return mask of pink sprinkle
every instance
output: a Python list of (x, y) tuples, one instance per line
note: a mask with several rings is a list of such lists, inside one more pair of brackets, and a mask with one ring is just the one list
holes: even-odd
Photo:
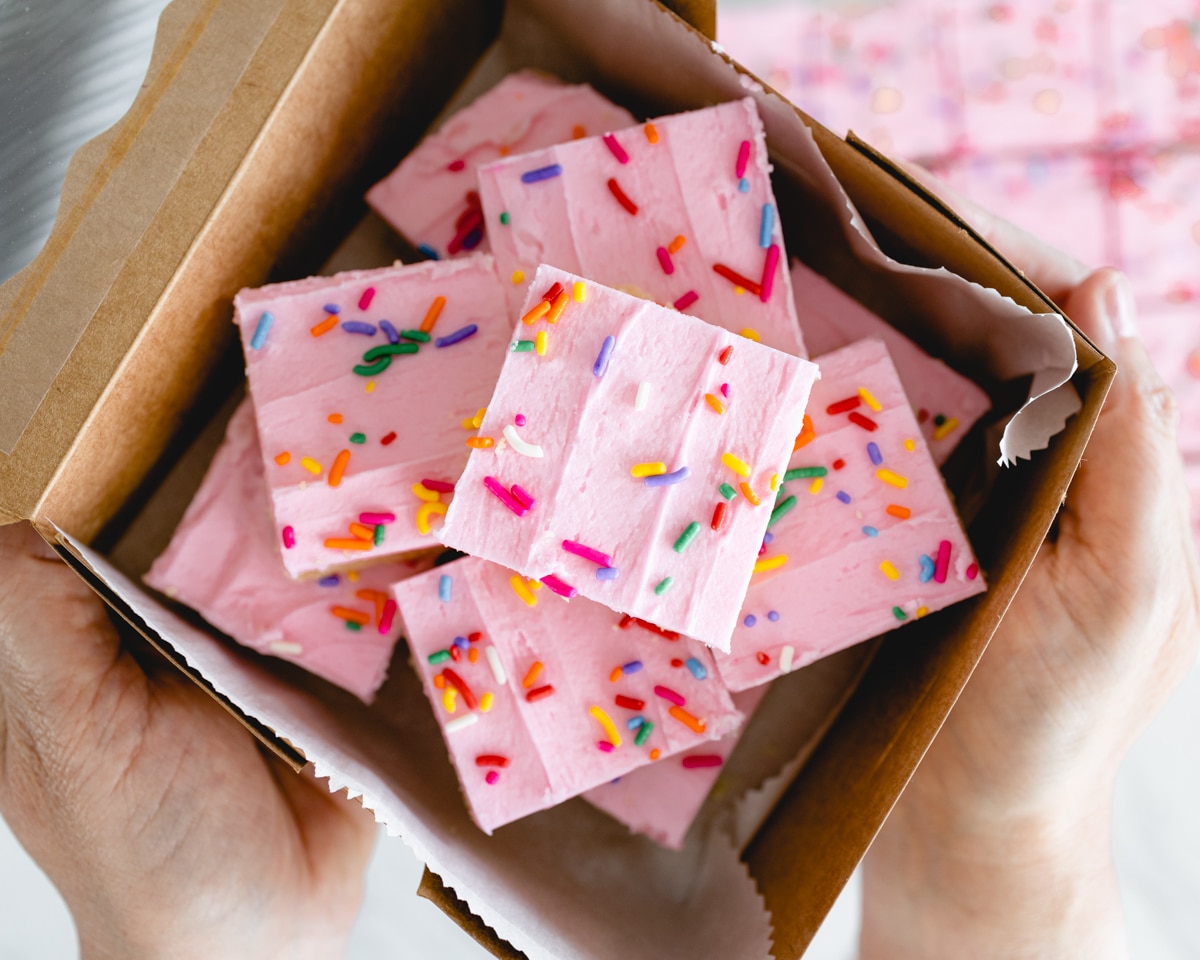
[(951, 542), (947, 540), (942, 540), (939, 545), (937, 558), (935, 566), (934, 579), (937, 583), (942, 583), (946, 582), (951, 552)]
[(454, 172), (462, 171), (465, 167), (465, 161), (462, 159), (457, 159), (448, 164), (448, 170)]
[(729, 397), (729, 383), (722, 383), (720, 387), (720, 391), (723, 396), (727, 398)]
[(527, 422), (527, 418), (523, 414), (519, 413), (514, 416), (514, 422), (517, 427), (521, 427), (525, 426)]
[(612, 743), (608, 741), (598, 741), (596, 745), (602, 752), (609, 753), (613, 752), (614, 748)]
[(773, 286), (774, 278), (780, 255), (778, 244), (772, 243), (767, 251), (761, 282), (760, 300), (765, 303), (769, 301)]
[(597, 564), (602, 567), (614, 567), (614, 561), (613, 557), (573, 540), (562, 540), (562, 547), (565, 551), (574, 554)]
[(518, 500), (492, 476), (485, 476), (483, 480), (485, 486), (507, 507), (518, 516), (522, 517), (528, 512), (528, 508)]
[(575, 597), (578, 592), (575, 588), (567, 584), (556, 576), (551, 574), (541, 578), (541, 582), (545, 585), (553, 592), (568, 599)]
[(661, 267), (665, 274), (669, 275), (673, 274), (675, 269), (669, 252), (665, 247), (661, 246), (656, 249), (656, 254)]
[(361, 294), (358, 304), (358, 309), (364, 311), (368, 309), (375, 295), (375, 287), (369, 287)]
[(723, 762), (722, 756), (717, 755), (691, 755), (682, 757), (681, 764), (685, 769), (708, 768), (720, 766)]
[(359, 522), (364, 525), (371, 526), (394, 523), (396, 518), (394, 514), (389, 512), (365, 512), (359, 514)]
[(694, 290), (690, 290), (674, 302), (673, 306), (680, 311), (684, 310), (698, 300), (698, 295)]
[(386, 635), (391, 629), (397, 606), (394, 600), (388, 599), (385, 604), (381, 613), (378, 626), (378, 631), (380, 635)]
[(282, 538), (283, 544), (286, 549), (292, 549), (295, 545), (295, 537), (293, 528), (289, 525), (284, 527), (282, 530)]
[(680, 707), (686, 706), (686, 700), (683, 696), (667, 687), (657, 684), (654, 688), (654, 693), (658, 696)]
[(965, 574), (968, 580), (974, 580), (978, 573), (978, 565), (975, 563), (971, 563), (965, 571)]
[(628, 154), (617, 140), (614, 135), (610, 133), (603, 134), (603, 140), (616, 159), (622, 164), (627, 164), (629, 160)]
[(515, 484), (511, 487), (514, 498), (523, 505), (526, 510), (532, 509), (536, 502), (534, 498), (519, 485)]
[(735, 171), (736, 178), (740, 180), (745, 174), (749, 158), (751, 145), (749, 140), (744, 140), (740, 144)]
[(491, 770), (485, 775), (485, 780), (488, 785), (493, 785), (499, 780), (499, 773), (495, 770)]
[(455, 484), (450, 482), (430, 479), (422, 479), (421, 484), (428, 490), (441, 493), (453, 493), (455, 489)]

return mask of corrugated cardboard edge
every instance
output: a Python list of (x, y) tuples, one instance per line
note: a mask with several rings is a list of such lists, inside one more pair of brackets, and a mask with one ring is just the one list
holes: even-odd
[(441, 878), (426, 867), (416, 893), (435, 905), (470, 937), (500, 960), (527, 960), (526, 954), (516, 949), (507, 941), (500, 938), (496, 932), (471, 910), (468, 904), (457, 896), (454, 891), (443, 882)]

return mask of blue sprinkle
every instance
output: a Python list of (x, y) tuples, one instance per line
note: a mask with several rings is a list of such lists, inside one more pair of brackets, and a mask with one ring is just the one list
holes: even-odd
[(593, 375), (598, 378), (603, 377), (608, 367), (612, 352), (615, 346), (615, 336), (609, 335), (605, 337), (596, 360), (593, 366)]
[(254, 333), (250, 345), (253, 350), (259, 350), (263, 345), (274, 322), (274, 316), (269, 312), (264, 312), (261, 316)]
[(849, 504), (851, 501), (851, 496), (844, 491), (839, 491), (836, 495), (838, 500), (845, 504)]
[(640, 660), (633, 660), (622, 665), (622, 670), (624, 674), (632, 674), (638, 672), (644, 667)]
[(451, 601), (452, 582), (451, 576), (447, 574), (441, 574), (439, 582), (439, 599), (443, 602), (447, 602)]
[(524, 183), (533, 183), (553, 178), (561, 175), (562, 171), (561, 165), (556, 164), (530, 170), (522, 174), (520, 179)]
[(346, 321), (341, 324), (342, 329), (348, 333), (359, 334), (371, 336), (375, 335), (377, 331), (375, 325), (361, 321)]
[(878, 536), (878, 531), (875, 527), (868, 525), (862, 527), (862, 532), (869, 537), (873, 538)]
[(759, 246), (763, 249), (767, 249), (771, 245), (772, 239), (772, 233), (774, 225), (775, 213), (773, 205), (768, 203), (763, 205), (760, 226)]
[(440, 258), (436, 250), (427, 244), (421, 242), (417, 248), (419, 252), (429, 259), (434, 260), (439, 260)]
[(640, 728), (645, 722), (645, 718), (639, 715), (630, 718), (626, 723), (627, 728), (632, 731)]
[(646, 477), (643, 482), (646, 487), (657, 487), (671, 485), (681, 482), (690, 476), (690, 471), (688, 467), (684, 466), (673, 472), (664, 474)]
[(768, 532), (764, 534), (763, 543), (765, 545), (769, 545), (773, 540), (775, 536), (772, 532)]
[(461, 650), (467, 650), (469, 647), (469, 641), (466, 637), (456, 636), (453, 641), (453, 646), (454, 646)]
[(619, 570), (615, 567), (608, 566), (604, 567), (599, 567), (596, 571), (596, 579), (606, 581), (618, 579), (619, 574)]
[(746, 627), (751, 628), (755, 626), (757, 622), (757, 618), (752, 614), (747, 614), (744, 619), (743, 622)]
[(883, 457), (878, 445), (874, 442), (869, 442), (867, 445), (867, 451), (873, 465), (877, 466), (881, 465), (883, 461)]
[(705, 680), (708, 675), (707, 671), (703, 664), (695, 657), (691, 657), (685, 661), (685, 665), (696, 680)]
[(935, 562), (929, 555), (921, 555), (919, 559), (921, 569), (919, 575), (919, 582), (926, 583), (933, 577), (935, 570)]
[(384, 333), (390, 344), (395, 344), (399, 343), (400, 339), (399, 333), (390, 321), (385, 319), (378, 322), (379, 327)]
[(329, 314), (336, 315), (340, 313), (340, 306), (332, 303), (328, 303), (323, 306), (324, 311)]
[(749, 182), (747, 178), (744, 177), (739, 180), (738, 187), (739, 192), (744, 193), (749, 192), (750, 186)]
[(336, 574), (334, 574), (321, 578), (318, 582), (321, 587), (336, 587), (340, 582), (340, 577)]
[(479, 327), (475, 324), (469, 324), (444, 337), (440, 337), (435, 340), (435, 346), (439, 348), (450, 346), (458, 343), (476, 334)]
[(768, 620), (772, 622), (776, 622), (780, 619), (780, 615), (778, 611), (772, 610), (767, 614)]

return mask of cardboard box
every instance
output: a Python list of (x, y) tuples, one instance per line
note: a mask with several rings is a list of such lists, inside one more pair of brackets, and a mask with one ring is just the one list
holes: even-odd
[[(32, 517), (60, 552), (120, 613), (294, 766), (315, 758), (318, 772), (362, 798), (446, 877), (427, 873), (421, 891), (501, 957), (599, 956), (799, 956), (863, 854), (963, 687), (1042, 541), (1076, 466), (1116, 368), (1052, 313), (1054, 306), (950, 211), (863, 143), (841, 141), (743, 74), (699, 31), (652, 0), (475, 0), (176, 0), (164, 14), (147, 83), (121, 124), (82, 149), (71, 165), (55, 229), (40, 256), (0, 292), (0, 521)], [(153, 604), (131, 583), (163, 544), (201, 473), (241, 372), (230, 317), (237, 289), (314, 272), (340, 246), (330, 266), (371, 266), (405, 250), (364, 210), (363, 191), (403, 157), (470, 73), (466, 94), (525, 64), (587, 82), (644, 117), (753, 94), (764, 117), (788, 249), (985, 387), (1007, 423), (1009, 450), (1065, 425), (1033, 459), (997, 473), (981, 428), (951, 461), (950, 477), (991, 589), (987, 594), (785, 678), (768, 699), (729, 775), (746, 789), (746, 802), (707, 811), (682, 854), (656, 852), (577, 801), (483, 837), (468, 821), (426, 704), (400, 659), (380, 705), (369, 709), (316, 680), (211, 638)], [(1021, 348), (1041, 337), (1079, 358), (1038, 365)], [(712, 0), (671, 3), (710, 35), (716, 18)], [(716, 839), (723, 824), (738, 843)], [(1023, 408), (1028, 391), (1047, 396)]]

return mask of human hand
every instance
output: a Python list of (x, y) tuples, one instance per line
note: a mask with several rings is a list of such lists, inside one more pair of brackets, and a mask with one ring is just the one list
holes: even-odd
[(1189, 503), (1177, 447), (1175, 402), (1138, 340), (1129, 281), (1116, 271), (1087, 268), (952, 193), (920, 170), (910, 168), (1061, 306), (1102, 351), (1117, 362), (1118, 372), (1059, 518), (1057, 540), (1046, 542), (974, 674), (868, 855), (865, 870), (862, 957), (1121, 957), (1127, 952), (1110, 851), (1112, 785), (1122, 757), (1193, 661), (1200, 632), (1200, 577), (1188, 519)]
[(26, 523), (0, 528), (0, 811), (21, 843), (55, 883), (75, 918), (83, 958), (333, 957), (342, 952), (362, 899), (363, 878), (375, 834), (371, 817), (356, 804), (330, 795), (325, 785), (306, 774), (298, 775), (264, 750), (217, 703), (150, 650), (123, 646), (103, 604)]

